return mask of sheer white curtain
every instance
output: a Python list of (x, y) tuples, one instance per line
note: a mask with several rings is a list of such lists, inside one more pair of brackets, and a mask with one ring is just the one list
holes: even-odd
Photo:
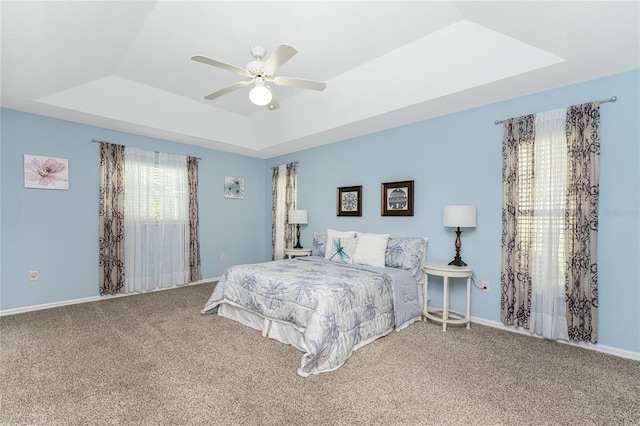
[(567, 150), (565, 130), (566, 122), (566, 108), (536, 114), (535, 124), (533, 221), (531, 271), (531, 310), (529, 327), (531, 331), (546, 338), (568, 340), (565, 295), (565, 223), (567, 172)]
[(155, 227), (156, 215), (153, 188), (155, 164), (154, 152), (127, 147), (125, 147), (125, 292), (140, 292), (154, 288), (155, 252)]
[(159, 207), (158, 243), (159, 247), (159, 287), (165, 287), (186, 284), (190, 278), (189, 251), (189, 194), (187, 164), (187, 156), (159, 153), (159, 162), (158, 196), (161, 201)]
[(189, 242), (187, 163), (186, 157), (162, 153), (156, 154), (152, 151), (125, 147), (125, 292), (140, 292), (186, 284), (189, 279), (189, 262), (188, 258)]

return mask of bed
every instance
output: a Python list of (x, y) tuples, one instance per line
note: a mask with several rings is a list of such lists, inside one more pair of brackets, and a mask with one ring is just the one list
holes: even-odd
[(354, 351), (394, 330), (401, 330), (422, 317), (422, 292), (423, 276), (421, 267), (424, 261), (427, 239), (422, 237), (391, 238), (386, 234), (366, 234), (353, 231), (341, 232), (329, 229), (326, 233), (314, 233), (313, 256), (228, 267), (201, 312), (208, 314), (215, 313), (261, 331), (262, 335), (293, 346), (303, 352), (298, 373), (302, 377), (338, 369)]

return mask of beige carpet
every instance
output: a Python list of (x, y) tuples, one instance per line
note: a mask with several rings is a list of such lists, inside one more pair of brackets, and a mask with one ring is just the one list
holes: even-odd
[(339, 370), (303, 379), (296, 374), (302, 353), (292, 347), (261, 337), (260, 333), (224, 318), (199, 313), (214, 287), (210, 283), (178, 289), (52, 309), (0, 318), (1, 358), (1, 424), (63, 425), (135, 424), (140, 425), (243, 424), (253, 425), (352, 424), (477, 424), (481, 425), (638, 424), (640, 417), (640, 362), (473, 324), (470, 330), (452, 327), (444, 334), (438, 324), (418, 322), (358, 350)]

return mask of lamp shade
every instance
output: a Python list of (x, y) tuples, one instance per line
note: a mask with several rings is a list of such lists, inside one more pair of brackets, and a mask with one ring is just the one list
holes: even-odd
[(448, 206), (444, 206), (443, 217), (443, 224), (447, 227), (476, 227), (476, 207), (472, 205), (450, 205)]
[(307, 224), (308, 222), (308, 214), (306, 210), (290, 210), (288, 216), (288, 223), (291, 224)]

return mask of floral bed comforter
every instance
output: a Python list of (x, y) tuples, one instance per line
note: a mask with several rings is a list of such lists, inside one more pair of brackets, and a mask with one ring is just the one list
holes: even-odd
[[(396, 324), (396, 305), (404, 303), (393, 296), (397, 292), (403, 293), (399, 299), (407, 300), (407, 283), (396, 277), (407, 273), (397, 268), (391, 275), (381, 271), (394, 268), (379, 268), (357, 265), (346, 265), (319, 259), (301, 258), (229, 267), (216, 286), (202, 313), (216, 313), (220, 304), (227, 303), (247, 309), (270, 319), (287, 322), (303, 330), (301, 345), (305, 350), (298, 373), (302, 376), (333, 370), (341, 366), (354, 350), (390, 332)], [(417, 307), (402, 315), (402, 322), (406, 324), (421, 317), (416, 281), (411, 278), (412, 285), (416, 290), (415, 297), (409, 296)], [(394, 280), (402, 287), (394, 290)]]

